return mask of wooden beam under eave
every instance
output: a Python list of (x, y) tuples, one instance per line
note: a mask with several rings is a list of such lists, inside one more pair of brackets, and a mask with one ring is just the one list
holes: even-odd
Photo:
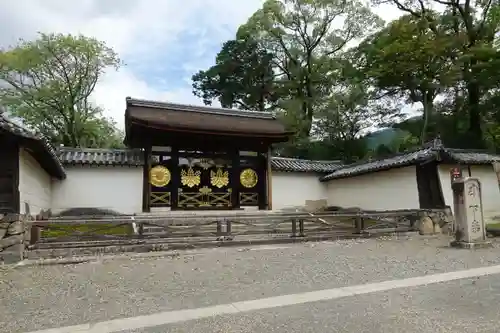
[(272, 210), (272, 177), (271, 156), (271, 147), (269, 147), (268, 150), (266, 158), (267, 162), (267, 173), (266, 171), (267, 177), (267, 183), (266, 181), (267, 187), (267, 197), (268, 203), (267, 208), (268, 210)]
[(151, 147), (146, 147), (143, 152), (144, 154), (143, 159), (144, 157), (143, 172), (143, 212), (150, 212), (150, 191), (149, 176), (151, 157)]

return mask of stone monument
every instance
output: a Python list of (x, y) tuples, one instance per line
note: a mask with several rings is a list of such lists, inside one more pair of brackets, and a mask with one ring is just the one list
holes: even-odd
[(452, 186), (454, 201), (455, 223), (455, 239), (451, 244), (451, 246), (470, 249), (491, 246), (491, 242), (487, 241), (485, 226), (483, 218), (483, 212), (481, 192), (481, 184), (478, 178), (469, 177), (453, 179)]

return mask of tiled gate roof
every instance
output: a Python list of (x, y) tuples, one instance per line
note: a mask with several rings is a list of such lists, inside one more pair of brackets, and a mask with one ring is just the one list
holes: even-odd
[[(143, 165), (143, 158), (140, 150), (130, 149), (101, 149), (79, 148), (69, 148), (61, 147), (58, 152), (59, 159), (66, 165), (77, 164), (94, 165), (139, 166)], [(333, 171), (341, 166), (341, 161), (319, 161), (280, 157), (273, 157), (271, 161), (272, 169), (277, 171), (296, 172), (303, 172), (328, 173)]]

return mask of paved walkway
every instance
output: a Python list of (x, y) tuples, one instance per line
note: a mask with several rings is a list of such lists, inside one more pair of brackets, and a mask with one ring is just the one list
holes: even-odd
[(498, 322), (500, 285), (500, 246), (476, 252), (446, 248), (447, 239), (417, 239), (358, 240), (244, 249), (215, 249), (188, 253), (172, 258), (116, 259), (84, 264), (60, 266), (27, 267), (2, 272), (0, 307), (0, 329), (9, 328), (5, 332), (35, 332), (39, 333), (88, 332), (325, 332), (389, 332), (499, 332)]

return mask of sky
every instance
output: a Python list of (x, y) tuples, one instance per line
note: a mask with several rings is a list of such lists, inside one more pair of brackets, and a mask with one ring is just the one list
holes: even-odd
[[(105, 110), (105, 114), (115, 120), (119, 127), (123, 127), (125, 104), (125, 97), (130, 97), (189, 104), (202, 105), (202, 101), (191, 93), (191, 76), (198, 71), (210, 67), (213, 63), (222, 43), (234, 37), (238, 27), (245, 22), (258, 9), (262, 6), (263, 0), (83, 0), (76, 1), (60, 0), (1, 0), (0, 5), (0, 48), (6, 48), (16, 43), (19, 38), (32, 39), (37, 36), (37, 32), (82, 34), (94, 37), (105, 42), (117, 52), (125, 65), (118, 71), (107, 71), (99, 82), (92, 96), (95, 102)], [(385, 20), (391, 20), (401, 15), (398, 10), (388, 5), (375, 11)]]

